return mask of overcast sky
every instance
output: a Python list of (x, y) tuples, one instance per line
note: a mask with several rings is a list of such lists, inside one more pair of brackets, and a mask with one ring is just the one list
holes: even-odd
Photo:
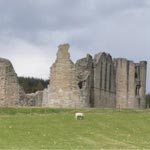
[[(80, 58), (85, 57), (87, 53), (94, 54), (104, 51), (111, 54), (113, 58), (120, 57), (124, 57), (136, 62), (142, 60), (150, 61), (150, 0), (0, 0), (0, 57), (2, 57), (10, 59), (15, 69), (16, 73), (20, 76), (32, 76), (46, 79), (49, 78), (50, 65), (55, 61), (57, 49), (57, 46), (62, 43), (70, 43), (70, 51), (72, 60), (75, 61)], [(150, 81), (148, 78), (147, 83), (147, 91), (150, 91)], [(148, 64), (148, 73), (150, 67)]]

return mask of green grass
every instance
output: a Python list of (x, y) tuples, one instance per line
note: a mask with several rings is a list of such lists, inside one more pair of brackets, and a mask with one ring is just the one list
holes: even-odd
[(79, 109), (76, 111), (81, 111), (85, 113), (85, 120), (75, 120), (74, 115), (75, 110), (73, 109), (32, 108), (0, 108), (0, 149), (22, 150), (35, 149), (33, 150), (44, 149), (150, 149), (150, 110), (126, 110), (104, 109), (97, 109), (91, 108)]

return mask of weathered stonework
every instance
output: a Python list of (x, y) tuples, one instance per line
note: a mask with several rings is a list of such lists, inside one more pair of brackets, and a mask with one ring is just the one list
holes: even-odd
[(93, 92), (94, 81), (93, 78), (94, 74), (93, 69), (93, 61), (92, 56), (88, 54), (86, 58), (81, 59), (76, 62), (75, 67), (76, 69), (75, 74), (77, 78), (78, 88), (79, 86), (80, 92), (80, 100), (84, 102), (84, 106), (87, 107), (93, 106), (94, 105)]
[(36, 91), (38, 92), (27, 94), (26, 95), (25, 101), (27, 103), (23, 106), (34, 106), (41, 107), (42, 105), (43, 95), (43, 91)]
[(69, 51), (68, 53), (69, 45), (67, 44), (63, 44), (65, 45), (60, 45), (58, 48), (57, 58), (55, 62), (52, 66), (51, 69), (51, 73), (49, 89), (48, 96), (48, 102), (47, 106), (52, 107), (78, 107), (82, 105), (80, 99), (80, 95), (78, 87), (76, 81), (75, 70), (75, 66), (73, 62), (71, 61)]
[[(48, 94), (48, 101), (46, 99), (42, 101), (45, 102), (43, 106), (47, 106), (47, 102), (49, 107), (70, 107), (74, 106), (85, 107), (109, 107), (130, 108), (141, 108), (145, 107), (145, 97), (146, 75), (146, 62), (135, 63), (131, 61), (124, 59), (116, 59), (112, 60), (111, 55), (104, 53), (99, 53), (95, 55), (94, 59), (89, 55), (85, 58), (79, 59), (74, 66), (73, 62), (70, 60), (70, 56), (68, 52), (69, 45), (60, 45), (57, 56), (57, 60), (53, 65), (51, 69), (51, 75), (49, 88), (48, 92), (45, 92), (45, 98)], [(68, 97), (68, 91), (69, 92), (72, 92), (72, 85), (76, 91), (76, 95)], [(67, 91), (63, 90), (65, 85), (69, 85)], [(65, 78), (66, 75), (72, 78)], [(64, 68), (68, 68), (65, 71)], [(71, 84), (66, 84), (69, 82)], [(68, 61), (70, 65), (68, 65)], [(69, 95), (73, 95), (71, 93)]]
[(147, 63), (143, 61), (136, 63), (123, 58), (120, 58), (112, 60), (111, 54), (103, 53), (105, 52), (96, 54), (94, 58), (89, 54), (84, 58), (78, 60), (75, 64), (71, 61), (69, 51), (69, 44), (63, 44), (58, 47), (57, 57), (55, 63), (51, 66), (50, 81), (48, 87), (42, 91), (38, 91), (35, 93), (25, 94), (23, 89), (20, 86), (18, 82), (17, 76), (10, 61), (9, 60), (0, 58), (0, 106), (27, 106), (50, 107), (105, 107), (128, 108), (145, 108), (146, 77), (147, 67)]
[(145, 101), (146, 83), (146, 67), (147, 63), (144, 61), (143, 61), (139, 63), (135, 63), (126, 59), (115, 59), (114, 62), (115, 62), (116, 74), (116, 107), (125, 108), (144, 108), (145, 106)]
[(103, 53), (99, 53), (95, 55), (94, 62), (94, 106), (97, 107), (115, 107), (116, 103), (116, 92), (115, 75), (114, 67), (111, 56), (109, 54)]
[(23, 89), (19, 86), (17, 75), (15, 72), (13, 67), (10, 61), (6, 59), (0, 58), (0, 106), (13, 106), (20, 105), (20, 98), (23, 98), (25, 93), (24, 93)]

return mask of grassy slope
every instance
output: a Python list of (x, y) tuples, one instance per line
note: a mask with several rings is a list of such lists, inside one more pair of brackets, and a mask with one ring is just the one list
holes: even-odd
[(70, 109), (38, 109), (18, 108), (20, 109), (12, 108), (0, 108), (0, 149), (39, 149), (103, 149), (101, 148), (108, 149), (141, 149), (145, 148), (150, 149), (149, 140), (150, 142), (150, 111), (123, 110), (119, 111), (111, 109), (85, 109), (81, 110), (84, 111), (86, 116), (84, 120), (74, 120), (74, 110)]

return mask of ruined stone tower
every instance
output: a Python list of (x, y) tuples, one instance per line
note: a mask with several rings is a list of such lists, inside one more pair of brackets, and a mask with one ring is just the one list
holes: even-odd
[(126, 59), (116, 59), (114, 60), (116, 71), (116, 107), (125, 108), (144, 108), (145, 106), (145, 101), (146, 83), (146, 69), (147, 63), (144, 61), (139, 62), (141, 63), (134, 63), (133, 61), (129, 61)]
[(12, 65), (10, 61), (6, 59), (0, 58), (0, 106), (11, 106), (20, 105), (20, 99), (23, 92), (23, 91), (19, 85), (17, 77), (17, 74), (16, 74)]
[(55, 62), (52, 66), (51, 68), (51, 72), (50, 83), (48, 91), (48, 106), (51, 107), (78, 107), (82, 106), (82, 101), (80, 101), (80, 93), (77, 83), (75, 72), (75, 66), (73, 62), (71, 61), (69, 51), (68, 53), (69, 45), (70, 44), (65, 44), (63, 45), (59, 45), (57, 54), (57, 58)]

